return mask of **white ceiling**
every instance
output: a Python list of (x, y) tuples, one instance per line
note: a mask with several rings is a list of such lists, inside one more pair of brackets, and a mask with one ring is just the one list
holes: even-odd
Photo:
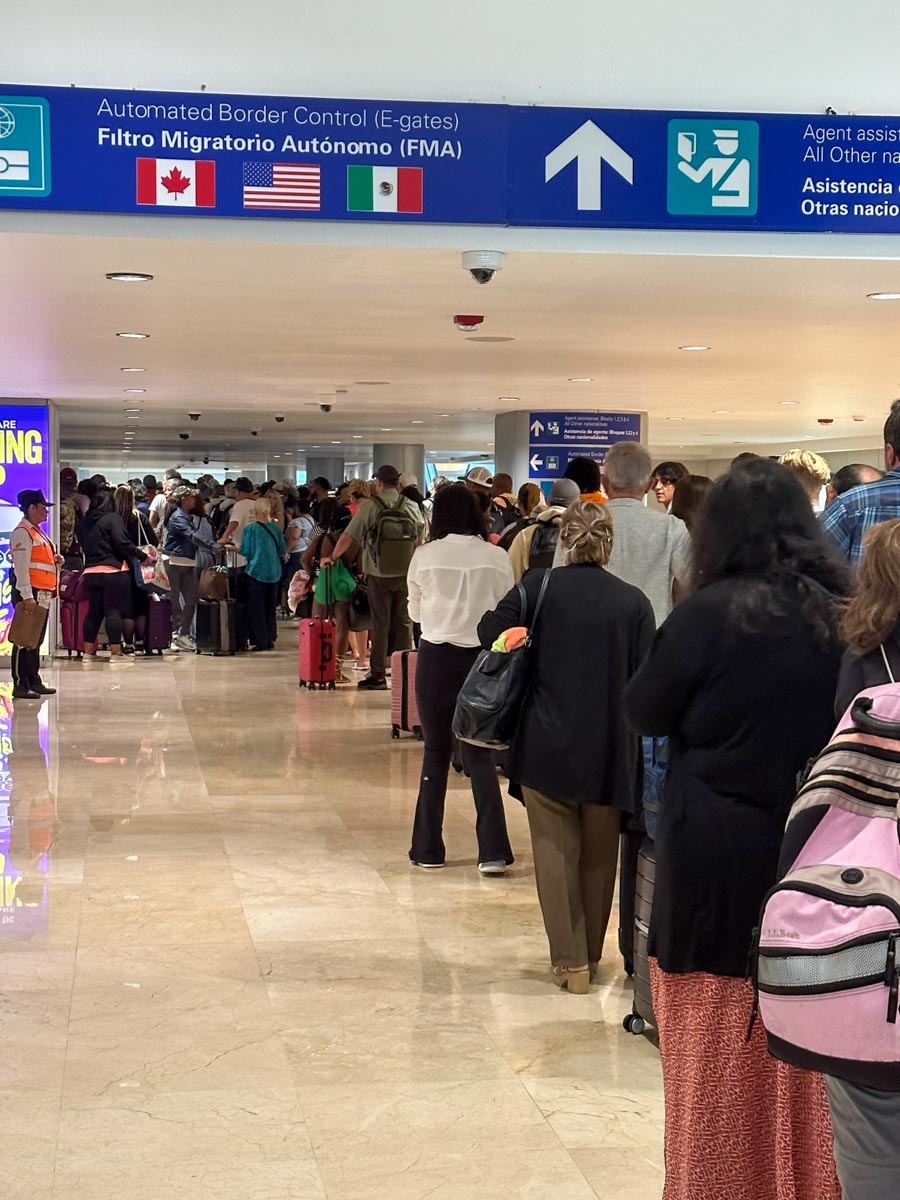
[[(424, 442), (430, 451), (489, 453), (495, 411), (516, 407), (647, 409), (654, 448), (694, 456), (731, 455), (733, 444), (783, 445), (822, 437), (831, 449), (878, 445), (885, 410), (900, 388), (897, 342), (900, 304), (867, 302), (868, 291), (900, 290), (900, 264), (891, 261), (514, 252), (492, 284), (479, 288), (461, 269), (457, 250), (1, 233), (0, 238), (0, 397), (49, 398), (60, 405), (63, 450), (72, 461), (112, 463), (121, 451), (123, 429), (138, 426), (133, 459), (162, 466), (185, 457), (178, 431), (191, 431), (190, 451), (222, 461), (306, 450), (351, 454), (376, 441)], [(486, 315), (480, 334), (514, 341), (478, 343), (453, 327), (452, 316), (461, 312)], [(105, 272), (140, 270), (156, 276), (150, 284), (108, 283)], [(148, 341), (123, 341), (116, 332), (150, 332)], [(679, 353), (679, 344), (709, 344), (708, 353)], [(126, 406), (142, 409), (140, 421), (124, 422)], [(144, 374), (121, 373), (129, 364), (146, 367)], [(334, 402), (332, 414), (319, 413), (322, 399)], [(191, 409), (204, 413), (196, 425), (186, 419)], [(590, 384), (569, 383), (570, 376), (591, 376)], [(141, 396), (125, 395), (128, 386), (147, 388)]]

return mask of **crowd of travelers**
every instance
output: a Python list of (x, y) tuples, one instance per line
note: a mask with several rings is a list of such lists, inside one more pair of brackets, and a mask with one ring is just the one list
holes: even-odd
[[(611, 448), (602, 466), (577, 458), (544, 495), (478, 469), (464, 483), (439, 486), (429, 510), (427, 541), (414, 553), (408, 573), (409, 616), (421, 627), (416, 685), (425, 746), (410, 852), (411, 863), (431, 871), (446, 864), (442, 822), (450, 763), (455, 752), (470, 781), (475, 803), (479, 871), (500, 876), (513, 861), (497, 777), (498, 755), (486, 746), (453, 740), (454, 704), (481, 655), (528, 639), (528, 685), (509, 750), (501, 758), (510, 792), (525, 804), (554, 984), (573, 993), (588, 993), (600, 965), (615, 894), (618, 860), (627, 831), (643, 828), (642, 752), (648, 742), (668, 741), (668, 767), (655, 830), (656, 879), (649, 939), (649, 965), (663, 1067), (666, 1114), (666, 1200), (881, 1200), (900, 1193), (900, 1062), (875, 1087), (859, 1086), (840, 1064), (824, 1075), (773, 1055), (754, 1009), (753, 952), (762, 903), (780, 876), (783, 833), (805, 767), (823, 748), (861, 689), (900, 680), (900, 404), (885, 427), (887, 474), (859, 463), (832, 474), (824, 458), (808, 450), (790, 450), (777, 461), (745, 453), (715, 482), (671, 461), (654, 466), (643, 446), (623, 442)], [(895, 840), (899, 782), (890, 796)], [(876, 985), (888, 993), (891, 966)]]
[[(791, 449), (778, 460), (742, 453), (716, 482), (672, 461), (656, 465), (638, 443), (615, 444), (602, 463), (575, 457), (548, 491), (475, 466), (460, 483), (438, 479), (427, 498), (391, 465), (335, 488), (322, 477), (306, 485), (182, 479), (175, 470), (112, 489), (97, 477), (80, 483), (62, 473), (62, 554), (90, 577), (85, 657), (94, 656), (102, 620), (112, 662), (145, 649), (147, 602), (130, 564), (166, 564), (178, 652), (190, 649), (201, 574), (226, 556), (247, 615), (243, 639), (250, 650), (269, 651), (277, 639), (276, 615), (330, 615), (335, 619), (339, 684), (354, 658), (361, 691), (387, 691), (391, 653), (416, 647), (415, 690), (424, 748), (409, 859), (427, 871), (446, 866), (443, 819), (451, 762), (466, 773), (474, 796), (479, 872), (502, 877), (514, 861), (501, 794), (501, 774), (526, 810), (553, 983), (572, 994), (588, 994), (603, 959), (624, 838), (645, 831), (643, 766), (648, 742), (668, 739), (668, 766), (654, 832), (656, 879), (649, 933), (649, 965), (666, 1100), (666, 1200), (838, 1200), (879, 1200), (900, 1194), (900, 1074), (889, 1089), (861, 1087), (836, 1072), (822, 1075), (771, 1056), (754, 1008), (752, 953), (762, 903), (779, 878), (783, 831), (805, 766), (820, 753), (860, 690), (900, 679), (900, 401), (885, 423), (886, 474), (862, 464), (831, 472), (822, 456)], [(453, 736), (457, 698), (486, 652), (509, 652), (527, 646), (528, 682), (512, 741), (504, 753)], [(389, 548), (375, 536), (385, 511), (409, 530)], [(365, 587), (369, 629), (351, 625), (360, 583)]]

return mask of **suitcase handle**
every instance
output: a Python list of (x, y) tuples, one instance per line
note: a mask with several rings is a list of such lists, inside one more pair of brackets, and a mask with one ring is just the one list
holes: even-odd
[(871, 696), (860, 696), (854, 702), (851, 712), (851, 718), (856, 726), (861, 732), (893, 739), (900, 738), (900, 722), (891, 721), (877, 716), (871, 712), (874, 702)]

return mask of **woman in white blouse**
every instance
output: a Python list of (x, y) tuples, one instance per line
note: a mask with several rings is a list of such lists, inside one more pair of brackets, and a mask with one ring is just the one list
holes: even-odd
[[(416, 671), (416, 695), (425, 748), (410, 854), (412, 864), (430, 869), (445, 866), (442, 824), (452, 748), (452, 721), (458, 693), (479, 652), (478, 623), (515, 584), (508, 554), (488, 542), (485, 524), (473, 494), (461, 483), (442, 488), (435, 496), (428, 543), (416, 549), (408, 574), (410, 616), (422, 629)], [(471, 784), (477, 813), (478, 869), (484, 875), (502, 875), (514, 860), (508, 838), (501, 794), (493, 759), (489, 750), (464, 744), (460, 748)]]

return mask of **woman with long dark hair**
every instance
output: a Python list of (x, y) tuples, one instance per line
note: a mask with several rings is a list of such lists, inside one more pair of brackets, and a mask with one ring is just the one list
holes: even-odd
[(713, 486), (693, 534), (694, 590), (659, 629), (651, 653), (626, 690), (625, 709), (640, 734), (670, 737), (670, 768), (657, 823), (656, 887), (650, 936), (654, 1005), (659, 1028), (666, 1107), (666, 1200), (829, 1200), (840, 1195), (832, 1159), (830, 1125), (821, 1077), (792, 1069), (769, 1058), (760, 1022), (746, 1040), (753, 999), (749, 965), (752, 937), (765, 893), (776, 881), (782, 836), (800, 768), (828, 741), (841, 651), (839, 602), (849, 587), (843, 566), (831, 556), (801, 485), (786, 468), (762, 458), (741, 463)]
[[(146, 648), (146, 631), (149, 612), (149, 594), (138, 586), (132, 570), (131, 579), (131, 596), (130, 615), (123, 615), (122, 621), (123, 637), (123, 653), (153, 653)], [(128, 485), (120, 485), (115, 489), (114, 498), (115, 510), (122, 520), (129, 538), (137, 547), (157, 546), (157, 539), (149, 524), (149, 519), (144, 518), (137, 508), (133, 490)]]
[(84, 665), (89, 666), (97, 662), (97, 636), (101, 623), (105, 622), (112, 664), (123, 664), (130, 661), (122, 658), (123, 620), (131, 617), (131, 593), (132, 565), (135, 559), (146, 561), (148, 554), (131, 541), (123, 518), (116, 512), (113, 493), (104, 487), (96, 492), (80, 525), (79, 534), (85, 557), (85, 581), (88, 593), (88, 610), (84, 624)]
[(713, 485), (713, 481), (705, 475), (688, 474), (679, 479), (675, 485), (669, 514), (682, 520), (690, 532), (701, 514), (703, 506)]
[[(458, 693), (479, 652), (478, 624), (484, 613), (492, 609), (513, 585), (513, 574), (507, 553), (488, 543), (486, 526), (476, 498), (464, 484), (454, 484), (441, 489), (434, 498), (429, 541), (415, 551), (408, 573), (409, 614), (422, 628), (416, 671), (416, 696), (425, 748), (409, 858), (416, 866), (431, 868), (444, 867), (443, 815), (452, 748), (452, 722)], [(477, 814), (478, 870), (484, 875), (502, 875), (513, 861), (495, 764), (489, 750), (461, 743), (460, 750), (472, 787)]]

